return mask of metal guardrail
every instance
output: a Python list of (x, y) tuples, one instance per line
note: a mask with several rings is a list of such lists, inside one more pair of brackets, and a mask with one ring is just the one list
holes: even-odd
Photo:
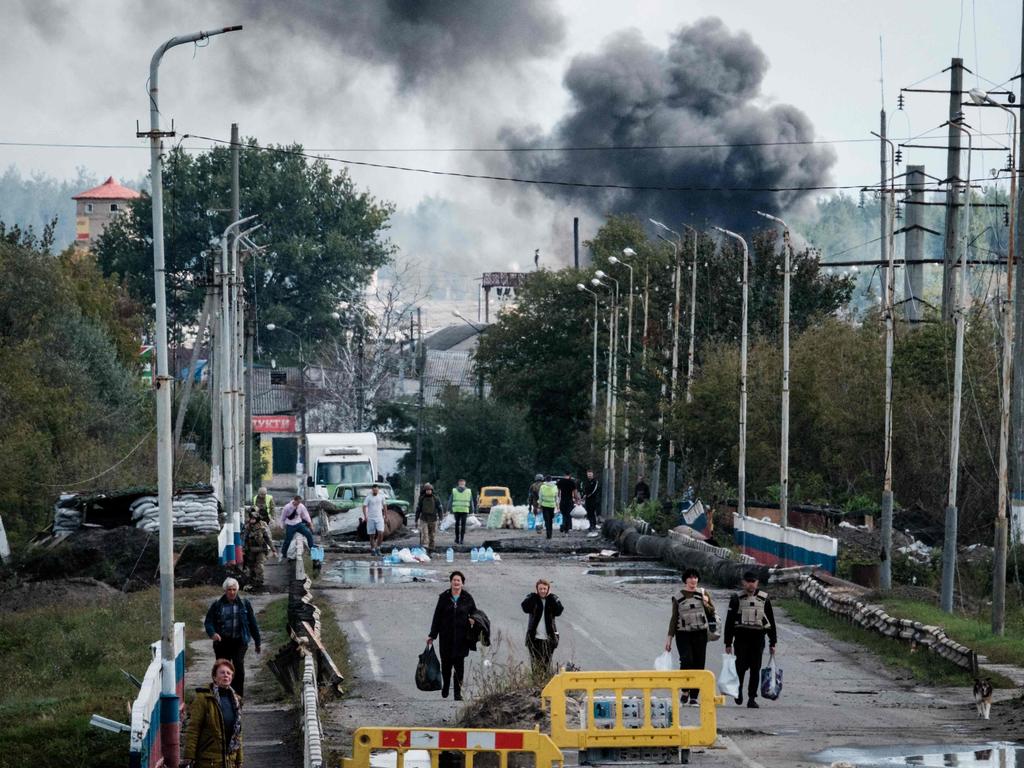
[[(139, 692), (131, 707), (131, 720), (129, 762), (130, 768), (150, 768), (161, 763), (163, 759), (161, 749), (161, 719), (160, 715), (162, 662), (160, 644), (159, 640), (151, 645), (152, 658), (144, 676)], [(175, 676), (179, 707), (184, 701), (185, 644), (184, 623), (178, 621), (174, 626), (173, 640), (175, 656)]]
[(312, 653), (304, 652), (303, 658), (302, 696), (303, 712), (302, 724), (303, 736), (303, 762), (304, 768), (321, 768), (324, 763), (323, 738), (322, 726), (319, 715), (319, 704), (316, 671), (316, 662)]
[[(581, 750), (598, 749), (712, 746), (717, 738), (717, 706), (725, 703), (725, 697), (715, 693), (715, 674), (706, 670), (679, 670), (666, 672), (624, 671), (601, 671), (561, 672), (550, 680), (541, 693), (542, 700), (548, 709), (551, 722), (551, 738), (558, 747)], [(680, 699), (684, 692), (696, 688), (700, 693), (699, 722), (697, 726), (682, 725)], [(588, 708), (585, 722), (573, 725), (568, 722), (566, 702), (570, 692), (584, 693)], [(652, 724), (652, 701), (655, 692), (665, 692), (671, 703), (671, 721), (665, 726)], [(594, 702), (604, 696), (614, 700), (614, 720), (608, 724), (600, 724), (594, 716)], [(627, 725), (624, 721), (624, 697), (642, 699), (641, 716), (638, 722)]]
[(370, 768), (371, 755), (384, 751), (394, 752), (396, 756), (396, 768), (404, 768), (406, 755), (411, 750), (424, 750), (429, 753), (431, 768), (439, 768), (441, 753), (456, 752), (464, 755), (464, 768), (473, 768), (474, 755), (485, 753), (497, 754), (502, 768), (508, 768), (509, 755), (516, 753), (533, 753), (535, 768), (564, 768), (563, 754), (550, 737), (538, 731), (508, 730), (425, 728), (395, 728), (363, 727), (356, 730), (353, 737), (353, 757), (343, 759), (341, 768)]

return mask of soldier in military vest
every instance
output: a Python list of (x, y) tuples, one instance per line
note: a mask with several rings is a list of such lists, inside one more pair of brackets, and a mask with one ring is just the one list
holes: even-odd
[(244, 560), (246, 573), (248, 580), (247, 586), (251, 589), (261, 589), (264, 584), (264, 565), (267, 555), (273, 551), (273, 544), (268, 524), (263, 519), (257, 508), (251, 507), (249, 513), (245, 530), (244, 553)]
[(770, 599), (767, 593), (758, 589), (758, 575), (751, 570), (743, 575), (743, 591), (736, 593), (731, 598), (725, 624), (725, 653), (732, 653), (735, 644), (736, 665), (740, 686), (739, 696), (735, 700), (738, 705), (743, 703), (743, 682), (745, 674), (749, 671), (747, 707), (758, 708), (756, 700), (760, 678), (765, 636), (769, 639), (770, 654), (774, 655), (777, 642), (777, 630)]
[[(709, 593), (699, 585), (700, 574), (695, 568), (687, 568), (683, 574), (684, 585), (678, 596), (672, 597), (672, 610), (665, 647), (665, 652), (670, 652), (673, 638), (675, 639), (679, 657), (680, 670), (701, 670), (705, 668), (707, 643), (709, 639), (718, 639), (717, 631), (718, 619)], [(684, 693), (689, 701), (682, 702), (694, 705), (698, 704), (699, 689), (690, 689)]]

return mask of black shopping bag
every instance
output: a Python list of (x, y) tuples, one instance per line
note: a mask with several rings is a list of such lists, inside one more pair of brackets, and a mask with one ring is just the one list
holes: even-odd
[(442, 689), (442, 674), (440, 664), (432, 645), (428, 645), (420, 655), (415, 674), (416, 687), (422, 691), (436, 691)]

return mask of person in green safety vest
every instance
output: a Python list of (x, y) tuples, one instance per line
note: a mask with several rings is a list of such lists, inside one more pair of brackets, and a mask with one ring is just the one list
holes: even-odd
[(473, 492), (466, 485), (466, 479), (458, 479), (457, 487), (452, 489), (448, 502), (448, 507), (455, 519), (455, 543), (464, 543), (466, 523), (469, 514), (476, 512), (476, 503)]
[(275, 518), (275, 505), (273, 497), (268, 492), (266, 487), (260, 487), (257, 493), (253, 498), (252, 505), (257, 511), (259, 519), (268, 524)]
[(558, 487), (553, 479), (549, 478), (539, 487), (539, 505), (544, 521), (547, 539), (552, 539), (552, 534), (554, 517), (559, 495)]

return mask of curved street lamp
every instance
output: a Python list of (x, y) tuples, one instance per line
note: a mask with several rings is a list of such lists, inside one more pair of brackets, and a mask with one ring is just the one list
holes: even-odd
[(749, 271), (748, 267), (749, 255), (747, 241), (737, 233), (714, 225), (714, 229), (739, 241), (741, 245), (743, 262), (742, 273), (741, 349), (740, 356), (741, 373), (740, 378), (739, 448), (738, 467), (738, 498), (737, 511), (741, 518), (746, 516), (746, 467), (747, 395), (747, 371)]

